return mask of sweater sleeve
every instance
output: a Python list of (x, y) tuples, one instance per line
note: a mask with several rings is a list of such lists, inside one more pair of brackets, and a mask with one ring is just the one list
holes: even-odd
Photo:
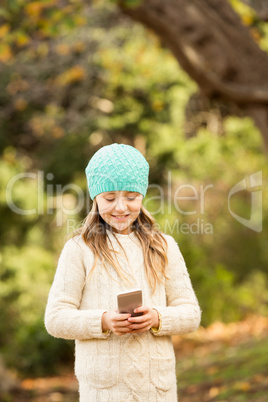
[(201, 313), (197, 299), (195, 295), (187, 269), (182, 255), (176, 242), (171, 236), (167, 236), (168, 246), (168, 263), (167, 272), (169, 279), (166, 280), (165, 288), (166, 292), (167, 306), (154, 306), (161, 318), (161, 324), (158, 331), (153, 331), (154, 336), (171, 335), (179, 335), (189, 333), (195, 331), (199, 326), (201, 318)]
[(86, 277), (86, 272), (84, 264), (84, 254), (83, 249), (75, 239), (70, 239), (65, 245), (61, 253), (53, 283), (49, 295), (45, 313), (45, 325), (48, 333), (57, 338), (86, 340), (92, 338), (107, 338), (108, 333), (102, 333), (102, 315), (106, 310), (102, 309), (82, 310), (79, 309)]

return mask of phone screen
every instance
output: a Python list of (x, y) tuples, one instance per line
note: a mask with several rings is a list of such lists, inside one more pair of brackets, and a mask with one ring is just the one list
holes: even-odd
[(135, 308), (136, 308), (142, 305), (142, 292), (139, 288), (139, 290), (136, 290), (124, 292), (117, 295), (118, 305), (118, 312), (121, 313), (130, 313), (132, 317), (133, 316), (139, 316), (143, 314), (144, 313), (134, 313)]

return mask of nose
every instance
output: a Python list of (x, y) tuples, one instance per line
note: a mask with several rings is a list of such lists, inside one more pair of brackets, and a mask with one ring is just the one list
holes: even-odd
[(117, 212), (125, 212), (127, 208), (125, 204), (125, 203), (124, 199), (120, 197), (121, 198), (119, 198), (116, 200), (115, 209)]

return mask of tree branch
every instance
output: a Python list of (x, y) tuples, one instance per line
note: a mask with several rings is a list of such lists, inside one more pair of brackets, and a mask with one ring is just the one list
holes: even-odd
[[(268, 57), (258, 46), (247, 27), (242, 24), (240, 19), (227, 0), (171, 0), (144, 0), (135, 7), (127, 7), (124, 0), (119, 0), (119, 5), (122, 11), (133, 19), (140, 22), (147, 27), (153, 30), (170, 49), (182, 67), (199, 86), (201, 92), (204, 96), (234, 103), (244, 110), (252, 110), (253, 105), (255, 112), (250, 112), (261, 131), (268, 151), (267, 133), (268, 129), (268, 122), (263, 113), (255, 113), (258, 107), (263, 108), (268, 111)], [(264, 129), (266, 123), (267, 130)]]
[(268, 21), (268, 4), (267, 0), (239, 0), (249, 6), (256, 11), (258, 18), (263, 21)]

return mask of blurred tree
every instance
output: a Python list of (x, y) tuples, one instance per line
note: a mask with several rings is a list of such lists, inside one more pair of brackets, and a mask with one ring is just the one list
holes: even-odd
[[(190, 2), (186, 0), (149, 0), (141, 2), (140, 0), (119, 0), (119, 6), (123, 12), (153, 30), (170, 49), (182, 67), (198, 84), (202, 97), (225, 104), (234, 105), (245, 114), (253, 118), (263, 137), (265, 147), (268, 153), (268, 57), (260, 48), (254, 39), (251, 32), (242, 22), (228, 0), (194, 0)], [(235, 7), (238, 0), (231, 1)]]
[[(64, 135), (62, 108), (68, 110), (85, 82), (90, 93), (96, 83), (97, 94), (101, 78), (93, 66), (81, 61), (86, 51), (90, 50), (91, 54), (96, 50), (96, 38), (88, 37), (70, 44), (60, 43), (55, 48), (50, 47), (52, 40), (81, 26), (87, 25), (96, 18), (96, 14), (91, 4), (95, 4), (103, 10), (102, 4), (118, 3), (123, 12), (156, 32), (163, 43), (169, 47), (183, 68), (198, 84), (200, 92), (190, 98), (187, 110), (187, 118), (207, 127), (218, 134), (222, 134), (224, 117), (229, 114), (241, 117), (247, 115), (253, 118), (262, 133), (265, 146), (268, 150), (268, 120), (267, 115), (268, 91), (267, 87), (268, 59), (261, 47), (267, 50), (261, 43), (264, 16), (265, 2), (254, 0), (205, 0), (201, 3), (196, 0), (190, 4), (185, 0), (176, 1), (172, 0), (167, 1), (151, 0), (143, 3), (139, 0), (99, 0), (87, 3), (81, 0), (67, 0), (63, 1), (47, 0), (37, 1), (13, 0), (0, 7), (0, 62), (12, 64), (13, 57), (17, 56), (17, 68), (11, 68), (9, 73), (1, 74), (3, 87), (8, 89), (0, 95), (0, 104), (7, 104), (2, 113), (4, 131), (10, 126), (9, 135), (24, 148), (34, 150), (48, 131), (55, 139)], [(41, 110), (52, 97), (51, 92), (56, 88), (59, 94), (58, 105), (49, 107), (46, 114), (49, 115), (46, 124), (40, 115), (28, 122), (27, 133), (18, 133), (20, 127), (25, 128), (22, 119), (28, 117), (32, 109)], [(123, 26), (126, 21), (111, 8), (105, 16), (97, 17), (106, 29), (111, 29), (120, 22)], [(28, 59), (41, 65), (36, 71), (18, 67)], [(53, 76), (45, 61), (50, 61), (49, 65), (54, 67), (54, 73), (62, 67), (62, 55), (66, 60), (65, 71)], [(190, 136), (196, 133), (197, 125), (191, 123), (185, 130)], [(67, 126), (74, 117), (77, 125), (78, 115), (73, 113), (68, 118)], [(36, 89), (36, 83), (41, 77), (44, 83), (43, 87)], [(82, 98), (78, 106), (80, 111), (87, 108)], [(1, 138), (2, 146), (7, 145), (7, 138)], [(31, 75), (31, 80), (24, 79), (28, 71)], [(254, 8), (249, 8), (245, 3)]]
[(267, 0), (241, 0), (242, 2), (251, 7), (256, 11), (259, 18), (264, 21), (268, 21), (268, 7)]
[[(99, 147), (115, 142), (130, 143), (145, 153), (150, 164), (150, 187), (145, 202), (165, 232), (172, 234), (181, 246), (203, 309), (205, 325), (216, 319), (228, 321), (242, 317), (249, 312), (267, 313), (267, 245), (268, 205), (263, 205), (263, 233), (253, 233), (232, 218), (227, 203), (228, 193), (232, 186), (255, 171), (263, 171), (263, 199), (268, 175), (260, 134), (249, 118), (224, 117), (232, 113), (243, 117), (245, 113), (240, 103), (229, 102), (217, 92), (195, 93), (197, 86), (181, 68), (169, 50), (158, 37), (130, 19), (108, 0), (97, 0), (90, 2), (79, 0), (12, 0), (0, 5), (0, 213), (1, 220), (0, 289), (1, 309), (0, 350), (7, 362), (25, 375), (50, 372), (57, 362), (65, 365), (70, 359), (70, 345), (52, 339), (45, 332), (42, 319), (48, 292), (66, 233), (75, 227), (66, 225), (68, 220), (77, 224), (86, 214), (89, 200), (85, 198), (83, 209), (70, 215), (79, 197), (75, 192), (63, 191), (65, 185), (74, 184), (83, 192), (87, 189), (83, 171), (90, 157)], [(268, 50), (268, 30), (242, 2), (232, 1), (243, 20), (261, 48)], [(177, 189), (189, 184), (199, 193), (197, 199), (184, 202), (176, 198)], [(249, 193), (238, 196), (232, 205), (241, 216), (249, 216)], [(7, 186), (14, 178), (31, 172), (36, 179), (26, 178), (17, 181), (7, 197)], [(23, 210), (37, 209), (30, 215), (16, 213), (5, 201), (10, 201)], [(213, 189), (206, 193), (202, 213), (200, 188), (213, 183)], [(205, 234), (201, 228), (208, 223), (212, 226), (213, 234)], [(188, 211), (196, 211), (187, 215), (174, 207), (175, 203)], [(185, 7), (195, 13), (192, 2)], [(212, 71), (217, 60), (212, 60), (209, 65)], [(218, 63), (222, 63), (224, 58), (220, 53)], [(190, 45), (187, 53), (191, 62)]]

